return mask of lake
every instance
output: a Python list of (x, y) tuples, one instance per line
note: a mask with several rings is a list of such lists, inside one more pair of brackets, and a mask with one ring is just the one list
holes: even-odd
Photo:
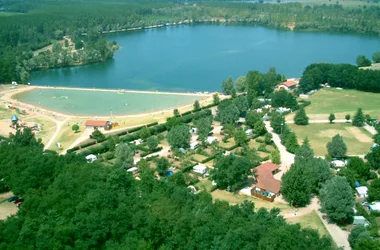
[(376, 37), (342, 34), (335, 34), (283, 31), (256, 26), (230, 25), (185, 25), (110, 34), (106, 38), (116, 41), (120, 48), (115, 54), (113, 59), (102, 63), (79, 67), (49, 70), (32, 73), (31, 83), (37, 85), (64, 86), (79, 87), (171, 91), (219, 91), (223, 80), (230, 76), (236, 78), (246, 74), (248, 70), (257, 70), (265, 72), (271, 67), (275, 67), (279, 73), (284, 74), (289, 78), (294, 77), (300, 77), (306, 66), (315, 62), (348, 63), (354, 64), (358, 55), (362, 54), (370, 58), (374, 52), (380, 50), (380, 39)]

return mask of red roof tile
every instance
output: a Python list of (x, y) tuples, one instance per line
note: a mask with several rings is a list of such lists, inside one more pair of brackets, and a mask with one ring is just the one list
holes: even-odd
[(269, 162), (267, 162), (255, 168), (255, 170), (257, 174), (257, 182), (256, 186), (260, 188), (260, 189), (264, 189), (273, 193), (277, 193), (280, 191), (281, 187), (281, 182), (278, 180), (274, 179), (273, 174), (272, 172), (278, 169), (279, 169), (280, 166), (276, 164)]
[(287, 87), (292, 87), (297, 85), (297, 82), (296, 82), (292, 80), (288, 80), (288, 81), (280, 83), (280, 85), (285, 85)]
[(100, 127), (105, 127), (107, 125), (108, 121), (96, 120), (87, 120), (85, 124), (85, 126)]

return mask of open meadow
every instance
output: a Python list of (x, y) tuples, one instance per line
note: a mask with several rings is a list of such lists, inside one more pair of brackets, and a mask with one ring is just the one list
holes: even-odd
[(347, 146), (348, 150), (348, 155), (363, 155), (367, 153), (370, 149), (373, 143), (372, 139), (370, 135), (367, 131), (362, 128), (355, 127), (348, 123), (338, 123), (334, 124), (310, 124), (306, 126), (301, 126), (293, 124), (289, 124), (291, 130), (295, 132), (297, 136), (300, 144), (307, 136), (316, 156), (323, 156), (327, 154), (327, 150), (326, 147), (327, 143), (331, 141), (332, 137), (339, 133), (342, 136)]

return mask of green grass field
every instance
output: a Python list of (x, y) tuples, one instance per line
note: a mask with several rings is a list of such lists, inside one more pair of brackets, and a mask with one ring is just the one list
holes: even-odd
[(324, 88), (309, 97), (311, 104), (306, 109), (307, 114), (319, 114), (342, 113), (350, 113), (352, 116), (358, 108), (362, 108), (365, 114), (369, 114), (373, 117), (377, 118), (380, 114), (380, 94), (359, 91), (353, 90), (338, 90), (334, 88)]
[(291, 217), (286, 219), (289, 223), (298, 223), (304, 228), (311, 228), (316, 230), (323, 236), (329, 236), (329, 234), (323, 223), (319, 217), (316, 211), (315, 210), (309, 214), (306, 214), (302, 216), (295, 217)]
[(306, 126), (300, 126), (293, 124), (289, 124), (290, 127), (296, 134), (300, 143), (302, 143), (303, 139), (307, 137), (308, 138), (313, 149), (314, 149), (315, 155), (319, 156), (323, 156), (327, 154), (326, 144), (337, 134), (342, 135), (345, 143), (346, 143), (348, 150), (348, 155), (362, 155), (368, 153), (373, 143), (372, 139), (370, 134), (362, 128), (355, 127), (348, 123), (338, 123), (334, 124), (310, 124)]

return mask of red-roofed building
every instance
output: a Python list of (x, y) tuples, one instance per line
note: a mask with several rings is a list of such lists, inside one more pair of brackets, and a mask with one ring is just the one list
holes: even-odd
[(293, 90), (297, 87), (298, 83), (299, 82), (293, 79), (289, 79), (285, 82), (283, 82), (278, 85), (278, 90), (285, 90), (289, 91)]
[(86, 128), (95, 128), (93, 129), (102, 128), (107, 129), (109, 126), (109, 121), (97, 120), (87, 120), (85, 124)]
[(255, 170), (257, 178), (257, 182), (255, 186), (251, 189), (251, 194), (259, 198), (273, 202), (274, 198), (279, 195), (281, 187), (281, 182), (278, 180), (274, 179), (274, 178), (273, 174), (278, 170), (280, 166), (276, 164), (269, 162), (267, 162), (255, 168)]

